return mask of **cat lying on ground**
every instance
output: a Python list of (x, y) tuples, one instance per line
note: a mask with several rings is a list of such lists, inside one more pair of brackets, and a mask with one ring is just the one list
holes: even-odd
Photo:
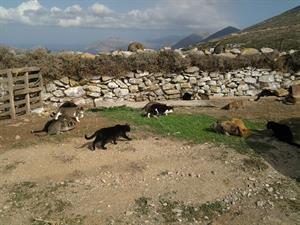
[(278, 123), (273, 121), (269, 121), (267, 124), (267, 129), (271, 129), (273, 132), (274, 137), (275, 137), (280, 141), (285, 142), (289, 144), (297, 147), (300, 148), (300, 144), (295, 143), (294, 141), (294, 137), (290, 129), (287, 125)]
[(234, 118), (233, 119), (225, 121), (219, 121), (215, 123), (212, 125), (212, 129), (218, 133), (222, 133), (228, 135), (232, 135), (244, 137), (248, 137), (251, 134), (250, 129), (247, 128), (242, 120)]
[(57, 119), (52, 119), (48, 121), (47, 122), (41, 130), (31, 131), (31, 133), (39, 133), (44, 132), (50, 135), (58, 134), (74, 129), (76, 125), (76, 120), (73, 118), (65, 116), (61, 116)]
[(103, 128), (97, 131), (92, 135), (89, 138), (86, 134), (85, 137), (85, 139), (89, 140), (95, 137), (96, 137), (92, 145), (92, 150), (95, 150), (96, 147), (99, 142), (102, 149), (107, 149), (105, 146), (105, 144), (111, 141), (114, 143), (112, 144), (117, 144), (116, 140), (117, 140), (118, 137), (122, 137), (128, 140), (132, 140), (126, 134), (126, 132), (130, 132), (130, 126), (127, 124), (123, 125), (119, 125), (119, 124), (113, 127)]

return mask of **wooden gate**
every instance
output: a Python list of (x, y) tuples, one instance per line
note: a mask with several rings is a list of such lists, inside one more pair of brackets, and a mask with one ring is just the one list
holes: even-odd
[(42, 106), (42, 92), (43, 82), (42, 77), (40, 73), (40, 69), (37, 67), (26, 67), (22, 68), (16, 68), (10, 69), (0, 70), (0, 118), (8, 118), (15, 119), (17, 115), (27, 114), (31, 112), (31, 110)]

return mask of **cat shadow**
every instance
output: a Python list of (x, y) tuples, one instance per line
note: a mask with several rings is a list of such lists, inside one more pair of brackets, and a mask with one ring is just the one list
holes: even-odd
[[(276, 170), (282, 174), (296, 180), (298, 182), (300, 182), (300, 149), (296, 147), (286, 143), (279, 141), (272, 136), (272, 131), (266, 129), (259, 131), (253, 131), (251, 136), (245, 139), (246, 144), (257, 154), (263, 158)], [(293, 130), (291, 131), (295, 130), (295, 125), (289, 127)], [(287, 124), (287, 121), (282, 121), (278, 122)], [(296, 125), (296, 130), (300, 129), (299, 125), (298, 129)], [(294, 140), (299, 142), (299, 138)], [(300, 119), (299, 122), (298, 125), (300, 124)]]

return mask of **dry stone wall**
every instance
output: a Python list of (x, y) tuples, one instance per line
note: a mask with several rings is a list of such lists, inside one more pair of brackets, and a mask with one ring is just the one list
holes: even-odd
[(59, 80), (55, 80), (47, 84), (44, 91), (44, 99), (46, 102), (57, 103), (72, 99), (79, 104), (96, 104), (101, 101), (108, 101), (123, 100), (134, 101), (179, 99), (186, 92), (192, 93), (196, 100), (201, 92), (213, 96), (254, 96), (264, 88), (276, 89), (279, 88), (287, 88), (293, 84), (300, 84), (300, 71), (295, 74), (272, 71), (265, 69), (248, 68), (224, 73), (199, 71), (199, 67), (190, 67), (178, 74), (151, 73), (144, 71), (129, 72), (121, 78), (115, 78), (107, 76), (94, 76), (87, 80), (76, 81), (65, 77)]

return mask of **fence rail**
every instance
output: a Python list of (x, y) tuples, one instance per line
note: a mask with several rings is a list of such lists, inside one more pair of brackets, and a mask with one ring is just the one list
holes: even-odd
[(17, 115), (28, 114), (34, 109), (42, 106), (42, 94), (43, 80), (38, 67), (25, 67), (23, 68), (14, 68), (10, 69), (0, 70), (0, 118), (10, 117), (11, 119), (15, 119)]

